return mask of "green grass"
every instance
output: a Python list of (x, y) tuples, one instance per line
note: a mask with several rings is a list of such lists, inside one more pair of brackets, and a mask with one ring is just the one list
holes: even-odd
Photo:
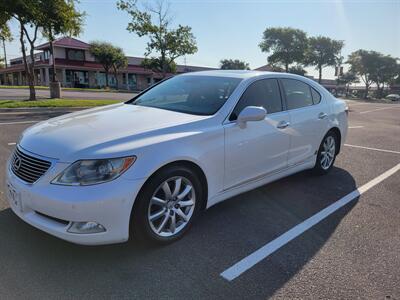
[(122, 101), (116, 100), (98, 100), (76, 99), (46, 99), (44, 100), (28, 101), (6, 100), (0, 100), (0, 108), (21, 108), (44, 107), (90, 107), (101, 106), (118, 103)]
[[(62, 90), (67, 91), (79, 91), (102, 92), (128, 92), (132, 93), (132, 91), (122, 90), (110, 89), (90, 88), (71, 88), (63, 87)], [(0, 89), (29, 89), (29, 86), (20, 86), (4, 85), (0, 85)], [(40, 90), (49, 90), (49, 87), (47, 86), (35, 86), (35, 89)]]
[[(5, 85), (0, 85), (0, 88), (3, 89), (29, 89), (29, 86), (21, 86)], [(42, 90), (47, 90), (50, 88), (47, 86), (35, 86), (35, 89)]]

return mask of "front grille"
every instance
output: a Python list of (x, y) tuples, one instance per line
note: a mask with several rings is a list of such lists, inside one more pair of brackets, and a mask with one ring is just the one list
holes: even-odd
[(51, 162), (34, 157), (27, 154), (23, 152), (17, 147), (14, 152), (10, 161), (11, 169), (15, 175), (24, 181), (31, 184), (35, 182), (47, 172), (51, 165)]

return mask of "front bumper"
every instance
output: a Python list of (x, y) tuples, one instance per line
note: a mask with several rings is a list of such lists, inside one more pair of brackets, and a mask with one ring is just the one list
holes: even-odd
[[(138, 192), (146, 179), (128, 180), (121, 177), (111, 182), (89, 186), (65, 186), (50, 184), (52, 178), (67, 166), (64, 164), (58, 163), (33, 185), (27, 184), (14, 175), (7, 166), (6, 186), (7, 190), (6, 194), (11, 208), (17, 216), (29, 224), (39, 229), (57, 237), (74, 243), (86, 245), (94, 245), (118, 243), (127, 241), (129, 237), (129, 227), (131, 211)], [(79, 233), (71, 233), (67, 231), (72, 222), (95, 222), (105, 227), (105, 232), (85, 234)]]

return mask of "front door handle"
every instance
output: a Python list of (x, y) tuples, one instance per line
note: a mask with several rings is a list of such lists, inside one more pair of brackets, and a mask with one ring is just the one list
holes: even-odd
[(318, 117), (319, 119), (323, 119), (327, 117), (328, 115), (326, 113), (322, 112), (320, 113), (319, 113)]
[(283, 129), (289, 126), (290, 124), (290, 123), (286, 121), (282, 121), (278, 123), (277, 128), (279, 129)]

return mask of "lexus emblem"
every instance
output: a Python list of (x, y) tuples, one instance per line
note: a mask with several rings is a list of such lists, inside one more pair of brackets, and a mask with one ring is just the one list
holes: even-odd
[(13, 161), (13, 164), (14, 170), (18, 171), (21, 166), (22, 161), (21, 160), (18, 156), (16, 156)]

